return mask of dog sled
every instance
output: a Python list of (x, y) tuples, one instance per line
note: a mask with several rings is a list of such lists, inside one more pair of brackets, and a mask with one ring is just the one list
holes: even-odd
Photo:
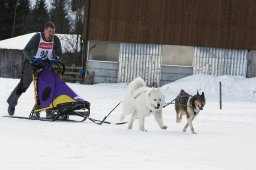
[[(50, 60), (46, 59), (39, 65), (33, 68), (34, 72), (33, 74), (34, 96), (35, 100), (35, 104), (29, 116), (30, 117), (16, 116), (2, 116), (5, 117), (12, 118), (33, 120), (46, 121), (59, 121), (78, 122), (82, 122), (87, 119), (98, 125), (106, 124), (110, 124), (121, 125), (128, 122), (121, 122), (115, 123), (106, 121), (107, 117), (120, 105), (121, 101), (101, 120), (90, 118), (90, 103), (79, 96), (70, 88), (68, 86), (65, 82), (61, 80), (61, 76), (65, 73), (65, 67), (63, 63), (58, 60)], [(41, 113), (42, 111), (54, 113), (52, 117), (42, 116)], [(69, 119), (74, 116), (81, 118), (79, 119)]]
[[(74, 116), (79, 117), (79, 121), (85, 121), (89, 117), (90, 113), (90, 103), (79, 96), (63, 81), (62, 82), (61, 77), (65, 71), (65, 67), (63, 63), (58, 60), (48, 60), (48, 59), (34, 69), (33, 77), (35, 104), (29, 116), (30, 119), (37, 120), (48, 120), (52, 121), (61, 120), (72, 120), (69, 118)], [(46, 117), (42, 117), (41, 112), (44, 111), (52, 114), (51, 118)]]

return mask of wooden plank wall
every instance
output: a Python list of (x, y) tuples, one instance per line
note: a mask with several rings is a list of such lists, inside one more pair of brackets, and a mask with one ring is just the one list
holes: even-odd
[[(87, 70), (93, 76), (92, 80), (92, 84), (103, 83), (117, 83), (118, 81), (118, 70), (119, 64), (115, 62), (105, 62), (93, 60), (88, 60), (87, 63)], [(162, 66), (161, 69), (161, 75), (160, 86), (177, 80), (191, 75), (193, 74), (193, 68), (191, 67), (168, 66)]]
[(251, 51), (248, 53), (247, 60), (248, 60), (247, 65), (247, 76), (248, 78), (255, 77), (256, 77), (256, 51)]
[(18, 78), (20, 77), (20, 73), (22, 68), (23, 58), (23, 54), (21, 50), (16, 50), (0, 49), (0, 77), (9, 78)]
[[(4, 49), (0, 49), (0, 77), (9, 78), (20, 78), (20, 76), (24, 59), (22, 50)], [(82, 62), (81, 55), (67, 53), (63, 55), (63, 62), (65, 65), (66, 66), (76, 65), (77, 66), (82, 66)]]
[[(89, 40), (115, 41), (122, 42), (145, 43), (162, 44), (179, 45), (200, 46), (224, 48), (233, 48), (256, 49), (256, 1), (254, 0), (85, 0), (85, 4), (91, 1), (89, 19)], [(84, 30), (83, 39), (87, 36)], [(89, 11), (86, 6), (84, 11)], [(84, 28), (86, 31), (86, 22), (84, 22), (85, 26)]]
[(86, 69), (92, 77), (92, 84), (103, 83), (117, 83), (118, 81), (118, 70), (119, 64), (116, 62), (109, 62), (92, 60), (88, 60), (87, 62)]
[(165, 84), (170, 83), (177, 80), (188, 76), (193, 75), (193, 67), (189, 67), (175, 66), (163, 65), (161, 68), (161, 78), (160, 85), (163, 86)]

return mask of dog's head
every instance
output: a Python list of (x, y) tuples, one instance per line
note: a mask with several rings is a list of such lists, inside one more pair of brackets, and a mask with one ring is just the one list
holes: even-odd
[(197, 94), (193, 96), (191, 100), (192, 104), (193, 107), (198, 110), (203, 110), (203, 108), (206, 102), (204, 92), (202, 92), (201, 96), (197, 91)]
[(162, 92), (159, 88), (152, 88), (148, 91), (147, 96), (147, 103), (152, 110), (160, 110), (162, 109), (165, 102), (165, 98), (163, 93)]

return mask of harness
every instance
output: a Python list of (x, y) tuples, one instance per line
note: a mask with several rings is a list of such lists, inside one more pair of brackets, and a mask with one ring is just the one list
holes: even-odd
[(193, 96), (191, 95), (190, 95), (187, 93), (182, 93), (184, 94), (180, 94), (176, 97), (175, 102), (176, 103), (179, 105), (187, 112), (187, 106), (188, 108), (187, 103), (189, 99), (189, 97)]

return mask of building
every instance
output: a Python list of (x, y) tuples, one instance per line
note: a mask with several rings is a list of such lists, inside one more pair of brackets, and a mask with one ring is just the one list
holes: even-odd
[(83, 36), (84, 44), (84, 58), (86, 58), (86, 67), (89, 72), (93, 73), (93, 83), (112, 82), (128, 82), (139, 75), (144, 78), (148, 85), (154, 85), (158, 86), (181, 78), (193, 74), (228, 75), (237, 75), (249, 77), (256, 77), (256, 11), (256, 1), (252, 0), (193, 0), (98, 0), (85, 0), (85, 15)]

